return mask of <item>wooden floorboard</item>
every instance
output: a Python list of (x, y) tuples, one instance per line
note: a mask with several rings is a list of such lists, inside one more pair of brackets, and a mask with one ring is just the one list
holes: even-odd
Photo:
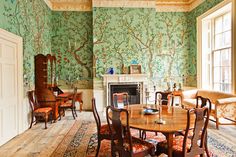
[[(0, 157), (47, 157), (51, 155), (53, 151), (54, 151), (65, 136), (73, 125), (75, 121), (72, 116), (71, 112), (67, 111), (65, 117), (62, 117), (62, 120), (52, 124), (48, 123), (48, 129), (44, 129), (44, 123), (39, 123), (35, 125), (30, 129), (21, 134), (14, 138), (4, 145), (0, 147)], [(218, 133), (225, 138), (230, 139), (231, 139), (231, 141), (233, 136), (235, 140), (236, 134), (236, 126), (234, 125), (232, 126), (220, 126), (220, 130), (216, 133)], [(94, 118), (92, 112), (80, 112), (82, 113), (77, 112), (78, 116), (76, 119), (78, 121), (89, 120), (94, 121)], [(210, 129), (215, 129), (215, 123), (211, 122), (210, 121), (209, 128)], [(101, 118), (103, 122), (105, 122), (105, 118), (104, 114), (101, 114)]]

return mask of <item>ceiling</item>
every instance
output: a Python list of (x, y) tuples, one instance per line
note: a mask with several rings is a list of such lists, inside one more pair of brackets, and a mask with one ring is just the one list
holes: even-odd
[(53, 10), (58, 11), (91, 11), (93, 6), (94, 7), (118, 7), (145, 8), (154, 8), (159, 12), (183, 12), (190, 11), (200, 4), (206, 0), (44, 0), (49, 7)]

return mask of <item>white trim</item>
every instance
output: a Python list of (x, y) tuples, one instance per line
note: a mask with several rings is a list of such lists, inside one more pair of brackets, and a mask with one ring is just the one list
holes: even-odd
[(232, 90), (235, 95), (236, 93), (236, 43), (235, 45), (236, 39), (236, 1), (234, 0), (232, 2), (232, 43), (231, 41), (232, 45), (231, 43), (232, 47), (232, 72), (233, 72), (232, 75)]
[(22, 112), (23, 106), (23, 41), (22, 37), (16, 35), (12, 33), (7, 31), (0, 28), (0, 37), (15, 43), (17, 43), (17, 64), (18, 70), (17, 79), (18, 85), (17, 83), (18, 93), (17, 108), (18, 114), (17, 116), (19, 117), (18, 126), (18, 134), (22, 133), (24, 130), (23, 125), (24, 127), (23, 116), (23, 110)]
[[(219, 9), (232, 2), (232, 0), (224, 0), (224, 1), (220, 3), (214, 7), (204, 13), (198, 17), (197, 18), (197, 86), (198, 88), (202, 88), (202, 80), (201, 76), (202, 70), (201, 64), (202, 62), (201, 57), (202, 59), (202, 33), (201, 35), (202, 29), (202, 20)], [(233, 70), (234, 68), (232, 65), (232, 81), (234, 87), (235, 85), (234, 86), (235, 80), (235, 78), (233, 77), (235, 74)], [(232, 46), (234, 45), (233, 42), (234, 41), (233, 38), (236, 38), (232, 36)], [(235, 23), (233, 19), (232, 23)], [(232, 25), (232, 29), (236, 29), (233, 27)], [(236, 57), (236, 56), (234, 57), (235, 59)], [(233, 2), (235, 3), (234, 0)], [(232, 62), (234, 62), (233, 60)]]

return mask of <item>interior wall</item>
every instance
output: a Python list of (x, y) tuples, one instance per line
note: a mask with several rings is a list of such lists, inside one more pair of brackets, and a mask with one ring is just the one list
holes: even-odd
[[(185, 85), (190, 86), (196, 86), (195, 76), (196, 78), (196, 71), (192, 64), (187, 62), (189, 57), (189, 38), (187, 13), (181, 13), (177, 12), (165, 13), (156, 12), (156, 9), (144, 8), (93, 8), (93, 39), (94, 45), (93, 49), (94, 55), (94, 61), (93, 59), (94, 67), (95, 81), (101, 79), (103, 74), (107, 73), (108, 69), (113, 66), (116, 74), (122, 74), (122, 66), (128, 67), (133, 64), (137, 63), (142, 65), (142, 73), (148, 74), (150, 86), (155, 85), (159, 88), (165, 88), (165, 82), (171, 79), (174, 82), (179, 83), (185, 80)], [(100, 88), (99, 84), (94, 84), (95, 89)]]
[(34, 88), (34, 55), (41, 53), (45, 54), (50, 53), (51, 49), (51, 23), (50, 19), (51, 15), (51, 11), (48, 7), (43, 0), (30, 1), (26, 0), (2, 0), (0, 3), (0, 27), (6, 30), (22, 37), (23, 39), (23, 47), (24, 55), (23, 62), (24, 84), (24, 94), (28, 90)]
[(93, 58), (92, 31), (92, 12), (58, 12), (52, 11), (52, 17), (51, 21), (52, 25), (52, 40), (51, 38), (52, 46), (52, 54), (56, 55), (57, 63), (57, 74), (59, 82), (58, 83), (62, 89), (69, 89), (73, 86), (77, 86), (80, 89), (93, 89), (92, 57)]

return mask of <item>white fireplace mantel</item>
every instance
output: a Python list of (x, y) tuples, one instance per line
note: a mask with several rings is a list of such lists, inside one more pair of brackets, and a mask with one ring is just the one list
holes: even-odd
[(144, 88), (147, 87), (147, 81), (148, 83), (147, 77), (148, 79), (147, 74), (105, 74), (104, 76), (103, 74), (103, 79), (104, 93), (104, 97), (106, 101), (106, 105), (107, 107), (110, 103), (109, 100), (110, 84), (114, 85), (131, 84), (139, 84), (140, 86), (140, 103), (143, 103), (145, 100), (145, 92)]

